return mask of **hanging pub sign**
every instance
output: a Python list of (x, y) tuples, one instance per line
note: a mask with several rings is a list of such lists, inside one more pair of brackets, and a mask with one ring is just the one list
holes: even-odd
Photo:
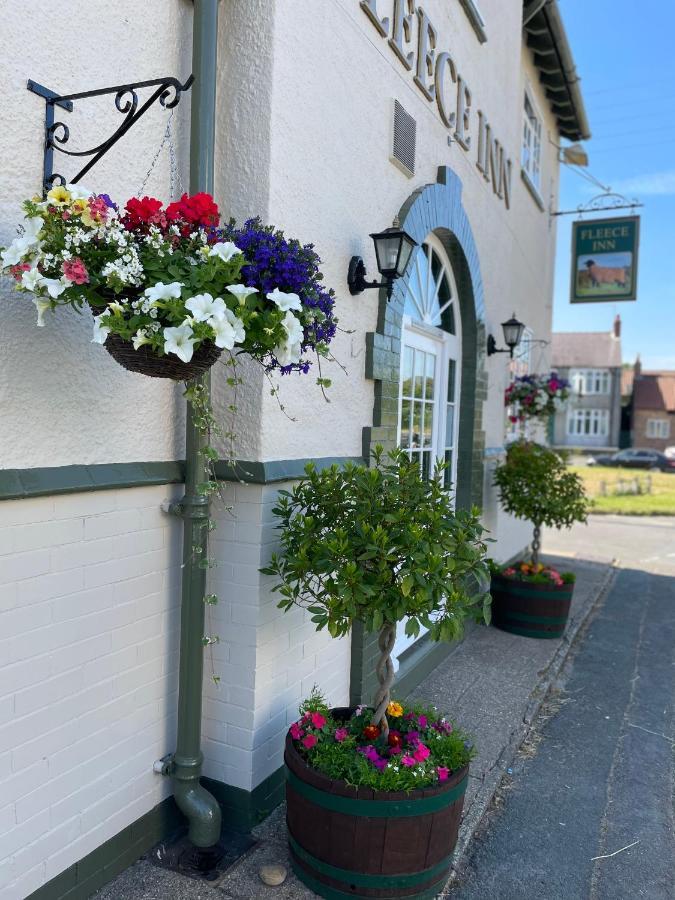
[(636, 301), (637, 284), (640, 216), (575, 221), (572, 225), (571, 303)]

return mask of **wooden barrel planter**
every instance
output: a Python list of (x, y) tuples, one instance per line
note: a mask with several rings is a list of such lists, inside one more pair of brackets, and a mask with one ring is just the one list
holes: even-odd
[[(468, 776), (468, 766), (452, 774), (447, 781), (436, 786), (409, 792), (383, 792), (348, 786), (344, 781), (334, 781), (309, 767), (295, 748), (291, 736), (287, 735), (285, 752), (287, 817), (291, 863), (297, 877), (319, 896), (336, 900), (344, 898), (435, 898), (449, 877), (452, 855), (457, 839)], [(333, 715), (349, 716), (350, 710), (334, 710)]]
[(504, 631), (528, 637), (548, 639), (560, 638), (564, 632), (569, 614), (574, 585), (534, 584), (494, 574), (491, 581), (492, 607), (492, 624)]

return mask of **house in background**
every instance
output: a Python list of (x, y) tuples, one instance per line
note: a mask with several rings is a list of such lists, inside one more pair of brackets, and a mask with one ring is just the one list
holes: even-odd
[(642, 371), (639, 357), (633, 369), (632, 425), (631, 430), (632, 443), (633, 447), (648, 448), (663, 451), (667, 447), (675, 444), (675, 371)]
[(566, 408), (555, 415), (552, 432), (553, 446), (578, 449), (618, 449), (621, 429), (621, 320), (617, 314), (612, 330), (608, 332), (566, 332), (552, 334), (552, 369), (571, 383), (570, 398)]

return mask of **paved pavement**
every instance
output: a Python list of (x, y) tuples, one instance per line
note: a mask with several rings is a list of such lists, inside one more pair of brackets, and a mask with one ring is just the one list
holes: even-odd
[(459, 874), (448, 894), (453, 900), (608, 900), (671, 900), (675, 895), (675, 836), (673, 814), (675, 726), (675, 581), (675, 520), (614, 517), (595, 517), (587, 529), (576, 528), (567, 536), (548, 537), (544, 547), (573, 554), (608, 548), (620, 559), (621, 571), (564, 668), (558, 687), (534, 724), (534, 730), (497, 797), (495, 807), (472, 843)]

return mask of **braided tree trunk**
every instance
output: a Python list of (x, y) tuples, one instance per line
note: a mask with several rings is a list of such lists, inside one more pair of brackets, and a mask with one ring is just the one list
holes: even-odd
[(380, 631), (378, 642), (380, 656), (376, 668), (379, 685), (374, 701), (375, 711), (372, 720), (373, 724), (379, 725), (382, 734), (386, 740), (390, 731), (386, 715), (387, 708), (391, 700), (390, 690), (394, 681), (395, 673), (391, 657), (396, 635), (396, 624), (385, 623)]
[(535, 522), (533, 535), (531, 559), (533, 565), (538, 565), (539, 561), (540, 540), (541, 532), (540, 524), (536, 523)]

